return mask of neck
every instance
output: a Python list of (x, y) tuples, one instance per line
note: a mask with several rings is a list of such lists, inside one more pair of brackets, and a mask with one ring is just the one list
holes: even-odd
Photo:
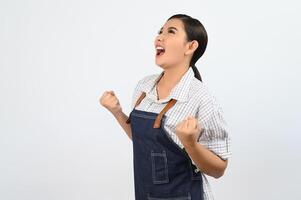
[(189, 68), (189, 65), (180, 65), (176, 66), (170, 67), (164, 69), (164, 73), (160, 80), (159, 79), (160, 84), (169, 89), (171, 89), (181, 80), (182, 76), (186, 73)]

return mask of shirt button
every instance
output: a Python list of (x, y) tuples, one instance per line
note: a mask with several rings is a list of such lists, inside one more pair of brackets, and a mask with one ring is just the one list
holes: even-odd
[(199, 169), (197, 167), (194, 171), (196, 172), (194, 173), (198, 173), (199, 171)]

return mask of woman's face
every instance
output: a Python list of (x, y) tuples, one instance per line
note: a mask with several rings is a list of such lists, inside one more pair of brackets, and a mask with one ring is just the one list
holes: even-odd
[(156, 52), (155, 61), (157, 65), (163, 67), (161, 68), (165, 68), (168, 66), (172, 66), (180, 64), (184, 64), (185, 60), (184, 57), (188, 47), (187, 46), (186, 34), (184, 29), (184, 25), (182, 21), (178, 19), (169, 19), (159, 31), (157, 36), (155, 39), (154, 43), (156, 50)]

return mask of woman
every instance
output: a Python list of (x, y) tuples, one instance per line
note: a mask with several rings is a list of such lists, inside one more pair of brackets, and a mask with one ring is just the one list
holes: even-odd
[(156, 64), (163, 69), (162, 73), (149, 75), (141, 79), (138, 83), (133, 94), (132, 111), (129, 116), (123, 113), (117, 97), (113, 91), (105, 91), (99, 102), (112, 113), (133, 142), (134, 162), (135, 194), (136, 200), (153, 199), (175, 199), (179, 200), (186, 199), (206, 200), (213, 199), (211, 190), (205, 174), (217, 178), (223, 175), (227, 166), (230, 155), (230, 139), (224, 119), (222, 115), (222, 111), (215, 98), (208, 90), (203, 82), (195, 64), (205, 51), (207, 44), (207, 34), (205, 28), (198, 20), (183, 14), (177, 14), (169, 18), (159, 32), (154, 43), (156, 50)]

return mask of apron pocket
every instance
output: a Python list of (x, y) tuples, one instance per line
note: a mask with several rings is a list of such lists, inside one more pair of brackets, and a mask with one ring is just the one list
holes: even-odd
[(160, 184), (167, 183), (169, 182), (168, 171), (167, 158), (166, 153), (164, 150), (160, 152), (154, 152), (152, 149), (151, 153), (152, 169), (152, 179), (154, 184)]

